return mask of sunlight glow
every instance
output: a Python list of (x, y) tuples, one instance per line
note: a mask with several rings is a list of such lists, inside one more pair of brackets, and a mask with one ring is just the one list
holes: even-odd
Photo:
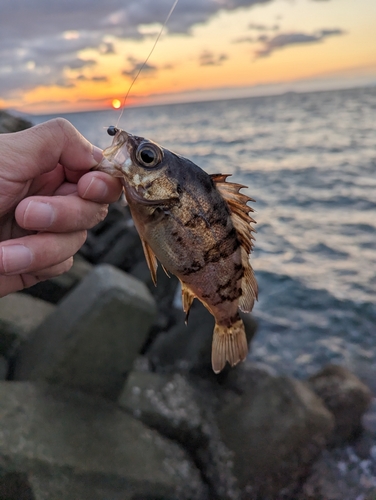
[(111, 104), (114, 109), (118, 109), (120, 108), (122, 104), (120, 100), (118, 99), (113, 99)]

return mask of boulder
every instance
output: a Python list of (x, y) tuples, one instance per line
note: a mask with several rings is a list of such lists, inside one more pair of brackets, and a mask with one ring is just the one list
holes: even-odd
[(181, 444), (190, 454), (200, 470), (208, 485), (211, 499), (226, 500), (238, 500), (240, 492), (237, 486), (232, 470), (231, 454), (221, 441), (217, 426), (208, 406), (199, 401), (196, 396), (196, 391), (189, 381), (180, 374), (164, 375), (149, 372), (132, 372), (128, 377), (124, 390), (119, 399), (119, 405), (148, 426), (159, 431), (163, 435)]
[(331, 411), (335, 418), (335, 429), (332, 441), (335, 444), (354, 438), (360, 431), (362, 427), (362, 417), (369, 407), (372, 400), (372, 393), (368, 387), (355, 375), (346, 368), (338, 365), (327, 365), (318, 373), (310, 377), (308, 383), (311, 388), (322, 400), (327, 408)]
[[(8, 374), (8, 368), (9, 370), (8, 362), (6, 358), (2, 356), (0, 356), (0, 381), (5, 380)], [(0, 497), (1, 499), (1, 495)]]
[(108, 263), (131, 274), (146, 284), (157, 304), (158, 312), (145, 348), (150, 344), (159, 333), (171, 327), (175, 318), (171, 314), (172, 306), (178, 284), (177, 278), (173, 276), (167, 276), (160, 265), (157, 271), (157, 287), (153, 282), (145, 258), (140, 238), (132, 220), (129, 209), (120, 201), (110, 205), (108, 214), (105, 220), (100, 223), (89, 231), (87, 241), (79, 252), (93, 264)]
[(20, 131), (31, 127), (33, 125), (30, 121), (20, 117), (17, 117), (10, 113), (4, 110), (0, 110), (0, 133), (8, 133)]
[(130, 214), (129, 208), (124, 206), (121, 202), (110, 204), (106, 218), (94, 227), (88, 231), (88, 236), (86, 242), (80, 250), (81, 255), (94, 264), (105, 263), (118, 267), (128, 272), (136, 263), (143, 259), (143, 251), (140, 239)]
[(52, 305), (42, 300), (19, 293), (12, 293), (0, 299), (0, 354), (7, 356), (12, 356), (20, 343), (28, 338), (31, 332), (41, 324), (56, 308)]
[(92, 271), (93, 265), (78, 254), (74, 255), (74, 261), (70, 270), (60, 275), (39, 283), (29, 288), (23, 290), (23, 293), (29, 295), (39, 298), (51, 303), (56, 304), (68, 293), (88, 274)]
[(108, 265), (100, 265), (95, 268), (73, 291), (62, 300), (56, 309), (36, 330), (28, 342), (23, 345), (15, 364), (15, 380), (45, 380), (107, 397), (116, 400), (120, 393), (126, 377), (146, 338), (155, 316), (155, 304), (145, 285), (131, 276)]
[(357, 456), (350, 447), (343, 447), (324, 451), (319, 459), (313, 465), (309, 475), (298, 494), (293, 498), (297, 500), (375, 500), (376, 496), (375, 477), (375, 465), (369, 457), (365, 460)]
[(310, 465), (324, 447), (333, 429), (334, 423), (333, 417), (316, 395), (301, 382), (287, 377), (277, 377), (259, 369), (253, 371), (252, 364), (246, 363), (237, 368), (248, 372), (247, 384), (239, 390), (228, 393), (222, 397), (222, 403), (217, 412), (218, 423), (223, 441), (234, 454), (234, 472), (243, 491), (243, 499), (260, 498), (266, 500), (278, 498), (278, 494), (282, 489), (287, 498), (292, 498), (301, 478), (306, 475)]
[(25, 382), (2, 382), (0, 386), (1, 411), (0, 416), (0, 468), (2, 479), (0, 489), (15, 483), (26, 493), (28, 488), (32, 490), (34, 500), (101, 500), (105, 498), (115, 500), (162, 498), (168, 500), (187, 499), (207, 500), (207, 494), (198, 471), (184, 450), (177, 444), (160, 436), (129, 415), (116, 408), (116, 405), (99, 398), (62, 388)]

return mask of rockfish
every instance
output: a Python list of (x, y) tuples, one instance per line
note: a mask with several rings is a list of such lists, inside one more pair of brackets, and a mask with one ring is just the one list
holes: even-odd
[(183, 308), (187, 317), (194, 298), (198, 298), (216, 319), (212, 344), (212, 366), (215, 373), (219, 373), (228, 361), (232, 367), (246, 358), (248, 347), (243, 323), (238, 311), (250, 312), (257, 297), (257, 284), (249, 259), (253, 240), (251, 223), (255, 222), (249, 214), (252, 210), (246, 203), (254, 200), (239, 192), (243, 185), (227, 182), (228, 175), (217, 174), (209, 175), (191, 161), (162, 147), (150, 140), (132, 135), (114, 127), (109, 127), (108, 133), (114, 136), (112, 145), (105, 150), (103, 161), (95, 168), (121, 178), (133, 220), (141, 239), (147, 263), (155, 285), (158, 260), (165, 270), (177, 276), (181, 282)]

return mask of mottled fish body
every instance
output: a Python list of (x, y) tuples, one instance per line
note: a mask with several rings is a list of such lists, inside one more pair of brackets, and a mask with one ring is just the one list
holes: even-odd
[(239, 315), (239, 310), (250, 312), (257, 297), (257, 284), (248, 258), (252, 248), (252, 219), (248, 213), (253, 210), (246, 203), (252, 199), (238, 192), (244, 186), (226, 182), (227, 175), (209, 175), (191, 161), (157, 145), (153, 142), (113, 128), (115, 134), (112, 145), (104, 151), (104, 158), (97, 168), (122, 179), (126, 198), (136, 227), (139, 233), (152, 277), (155, 284), (158, 261), (162, 264), (165, 270), (177, 276), (182, 284), (183, 307), (187, 317), (194, 298), (198, 298), (213, 315), (216, 322), (213, 335), (212, 360), (213, 370), (217, 373), (222, 370), (227, 361), (233, 366), (246, 357), (248, 349), (243, 323)]

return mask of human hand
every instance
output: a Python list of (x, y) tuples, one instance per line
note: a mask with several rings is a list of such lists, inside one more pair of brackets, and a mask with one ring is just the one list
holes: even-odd
[(121, 192), (120, 181), (102, 172), (90, 172), (90, 169), (97, 165), (102, 158), (102, 152), (88, 141), (66, 120), (57, 118), (21, 132), (0, 135), (0, 296), (34, 285), (38, 282), (58, 275), (68, 270), (73, 262), (73, 256), (86, 240), (86, 230), (103, 220), (107, 213), (107, 204), (117, 200)]

